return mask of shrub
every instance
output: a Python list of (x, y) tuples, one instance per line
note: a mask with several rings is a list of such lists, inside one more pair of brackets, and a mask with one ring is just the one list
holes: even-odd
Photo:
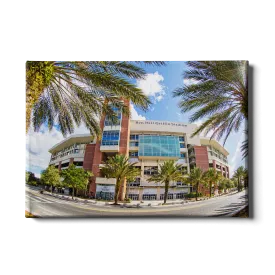
[[(196, 192), (192, 192), (190, 193), (185, 195), (185, 198), (195, 198), (196, 196)], [(198, 197), (202, 197), (202, 193), (198, 193)]]
[(130, 203), (131, 201), (131, 199), (130, 198), (126, 198), (125, 197), (124, 202), (126, 202)]
[(35, 181), (29, 181), (28, 184), (33, 186), (37, 186), (37, 182)]

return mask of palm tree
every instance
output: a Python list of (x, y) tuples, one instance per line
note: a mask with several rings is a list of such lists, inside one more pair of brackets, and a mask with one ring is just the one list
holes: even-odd
[(183, 177), (183, 172), (181, 171), (182, 165), (177, 164), (176, 165), (174, 160), (168, 160), (161, 164), (160, 167), (159, 171), (154, 175), (149, 178), (148, 181), (149, 182), (163, 183), (165, 184), (164, 203), (165, 204), (167, 200), (169, 186), (171, 181), (180, 181), (185, 179), (184, 175)]
[(74, 125), (79, 126), (82, 121), (92, 134), (100, 135), (100, 130), (97, 119), (103, 112), (110, 117), (115, 117), (114, 111), (106, 101), (110, 102), (114, 106), (121, 108), (125, 115), (129, 113), (128, 109), (121, 101), (121, 99), (127, 99), (143, 109), (147, 110), (150, 104), (148, 97), (138, 88), (130, 82), (130, 79), (137, 79), (144, 78), (146, 74), (145, 70), (140, 67), (140, 64), (146, 64), (163, 65), (165, 62), (130, 62), (108, 61), (77, 62), (43, 61), (28, 61), (26, 64), (26, 132), (29, 128), (31, 123), (31, 115), (33, 112), (33, 118), (32, 120), (35, 131), (39, 131), (42, 124), (46, 123), (50, 131), (54, 125), (58, 124), (63, 135), (74, 132)]
[(213, 168), (209, 168), (205, 173), (204, 171), (204, 180), (207, 184), (209, 188), (209, 197), (213, 196), (212, 195), (212, 187), (215, 186), (213, 187), (217, 186), (218, 182), (218, 181), (222, 179), (222, 175), (221, 172), (216, 172), (218, 171)]
[(103, 167), (100, 168), (103, 175), (105, 175), (108, 179), (111, 178), (115, 178), (116, 180), (115, 193), (115, 204), (118, 204), (119, 192), (121, 186), (125, 180), (133, 180), (138, 176), (140, 175), (140, 170), (133, 166), (137, 163), (129, 163), (129, 158), (124, 155), (119, 154), (112, 157), (108, 157), (107, 161), (105, 162)]
[(197, 202), (198, 195), (198, 191), (200, 183), (202, 183), (204, 179), (204, 174), (202, 169), (198, 167), (194, 167), (196, 168), (192, 169), (187, 179), (187, 181), (191, 183), (191, 185), (196, 187), (196, 200)]
[(246, 175), (246, 171), (244, 167), (242, 166), (241, 166), (234, 172), (233, 177), (237, 179), (238, 187), (238, 192), (240, 192), (242, 188), (241, 189), (242, 182), (243, 182)]
[[(207, 118), (192, 135), (200, 134), (203, 130), (205, 134), (213, 131), (211, 138), (221, 139), (224, 135), (224, 144), (232, 131), (238, 131), (243, 121), (248, 119), (248, 62), (244, 61), (192, 61), (187, 63), (189, 69), (185, 72), (183, 76), (185, 80), (189, 80), (193, 84), (184, 86), (179, 88), (174, 91), (174, 96), (181, 98), (179, 106), (183, 112), (195, 111), (190, 118), (190, 122), (194, 122), (203, 119)], [(248, 152), (248, 144), (245, 140), (243, 147), (243, 156), (247, 156)]]

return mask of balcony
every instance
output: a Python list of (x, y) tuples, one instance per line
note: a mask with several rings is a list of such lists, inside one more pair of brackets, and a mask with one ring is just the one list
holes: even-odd
[(96, 177), (96, 184), (111, 184), (115, 185), (116, 183), (116, 179), (114, 178), (106, 179), (108, 178), (102, 177)]
[(100, 147), (100, 151), (103, 152), (119, 152), (119, 146), (117, 145), (101, 145)]

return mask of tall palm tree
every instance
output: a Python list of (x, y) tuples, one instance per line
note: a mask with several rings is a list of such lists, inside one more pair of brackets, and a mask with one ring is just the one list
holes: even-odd
[(168, 193), (170, 182), (175, 181), (180, 181), (185, 179), (181, 170), (182, 166), (183, 165), (176, 164), (174, 160), (168, 160), (161, 164), (160, 167), (159, 171), (154, 175), (149, 178), (148, 181), (149, 182), (163, 183), (165, 184), (164, 203), (165, 204), (167, 200)]
[[(232, 131), (238, 131), (243, 121), (248, 119), (248, 62), (244, 61), (192, 61), (187, 63), (188, 69), (183, 76), (185, 80), (189, 80), (193, 84), (184, 86), (179, 88), (174, 91), (174, 96), (181, 98), (179, 106), (183, 112), (195, 111), (190, 118), (190, 122), (194, 122), (202, 119), (206, 119), (193, 134), (195, 135), (204, 131), (206, 135), (208, 132), (213, 131), (211, 138), (215, 138), (220, 139), (224, 136), (224, 144)], [(247, 156), (248, 152), (248, 144), (246, 140), (247, 145), (243, 145), (243, 156)]]
[(244, 167), (242, 166), (241, 166), (234, 172), (233, 177), (237, 179), (238, 185), (238, 192), (240, 192), (242, 188), (241, 189), (242, 182), (243, 182), (246, 175), (246, 171)]
[(104, 162), (104, 167), (101, 167), (100, 169), (103, 175), (104, 175), (108, 178), (115, 178), (116, 180), (115, 193), (115, 204), (118, 204), (119, 192), (121, 186), (125, 180), (133, 180), (138, 176), (140, 175), (140, 170), (133, 166), (137, 163), (129, 163), (129, 158), (124, 155), (119, 154), (112, 157), (109, 157), (105, 163)]
[(193, 168), (188, 176), (187, 181), (192, 184), (191, 185), (196, 187), (196, 200), (197, 202), (198, 195), (198, 191), (200, 183), (202, 183), (204, 180), (204, 173), (202, 169), (198, 167)]
[(108, 61), (85, 61), (79, 62), (41, 61), (30, 61), (26, 63), (26, 132), (29, 128), (31, 123), (31, 114), (33, 113), (33, 121), (34, 130), (38, 131), (42, 124), (46, 123), (51, 131), (55, 124), (58, 124), (63, 135), (74, 132), (74, 125), (79, 126), (82, 121), (92, 134), (100, 135), (100, 130), (97, 119), (103, 112), (111, 117), (115, 117), (114, 111), (106, 101), (111, 102), (113, 106), (121, 107), (124, 113), (128, 114), (128, 109), (121, 101), (121, 99), (127, 99), (143, 109), (147, 110), (150, 104), (148, 97), (144, 95), (142, 91), (130, 82), (130, 79), (137, 79), (144, 78), (146, 74), (145, 70), (139, 66), (144, 63), (146, 64), (163, 65), (165, 62), (130, 62)]
[(213, 168), (209, 168), (208, 170), (204, 172), (204, 180), (207, 184), (209, 188), (209, 197), (213, 196), (212, 195), (212, 187), (214, 187), (218, 185), (218, 181), (222, 179), (222, 174), (215, 169)]

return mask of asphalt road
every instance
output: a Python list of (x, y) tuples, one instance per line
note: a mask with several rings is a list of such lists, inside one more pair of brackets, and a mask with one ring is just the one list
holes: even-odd
[(193, 202), (182, 205), (176, 205), (156, 207), (132, 208), (123, 208), (111, 206), (99, 206), (77, 202), (66, 201), (43, 194), (39, 194), (39, 191), (26, 189), (26, 196), (25, 207), (27, 211), (44, 218), (58, 218), (63, 217), (67, 218), (76, 217), (108, 217), (106, 216), (115, 217), (129, 217), (133, 216), (146, 217), (157, 217), (161, 216), (170, 217), (201, 217), (226, 216), (230, 215), (241, 208), (248, 203), (248, 197), (245, 191), (229, 195), (214, 198), (199, 202)]

